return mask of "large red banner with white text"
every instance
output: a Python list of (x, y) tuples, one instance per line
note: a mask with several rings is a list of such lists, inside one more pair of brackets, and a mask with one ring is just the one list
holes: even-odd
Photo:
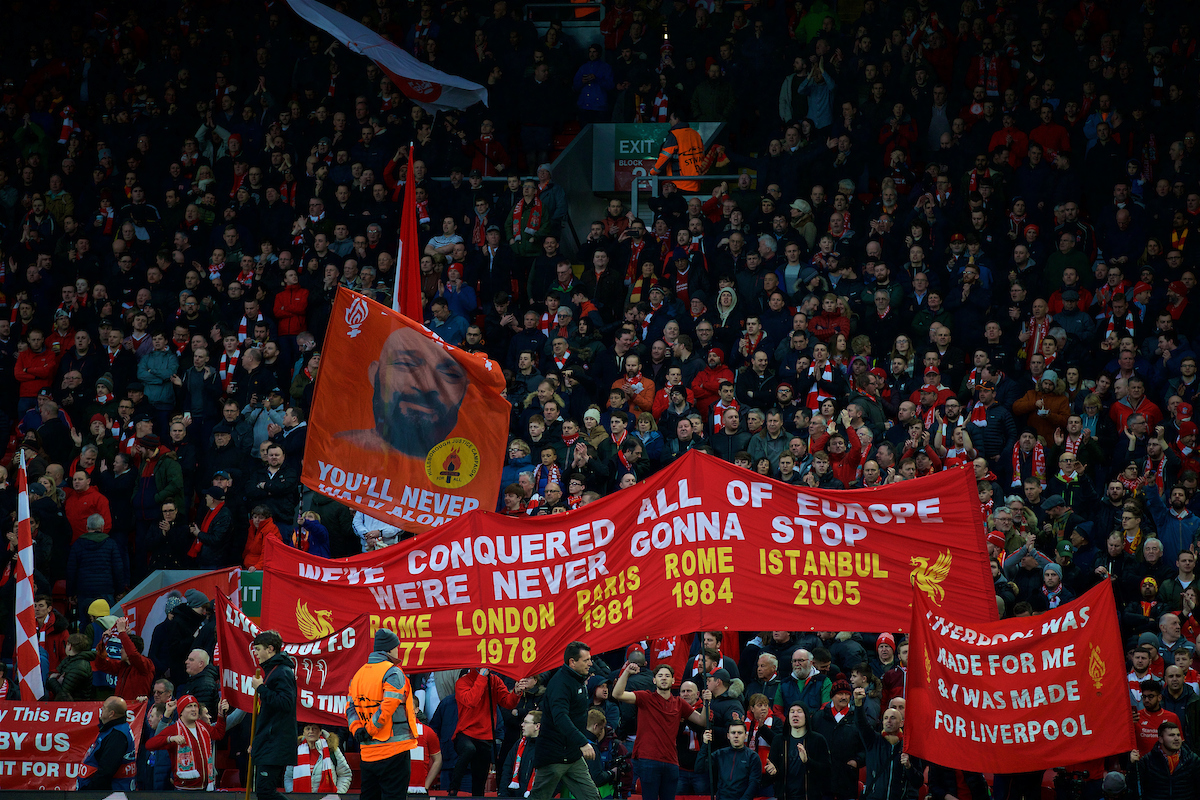
[[(0, 791), (76, 790), (79, 777), (86, 777), (82, 762), (98, 735), (99, 702), (16, 702), (1, 701), (0, 706)], [(135, 750), (141, 746), (140, 737), (145, 703), (138, 703), (129, 707), (126, 716), (134, 738)]]
[[(306, 627), (307, 633), (316, 635), (293, 639), (284, 636), (283, 651), (291, 656), (296, 674), (297, 694), (297, 719), (301, 722), (315, 722), (327, 727), (345, 727), (349, 685), (358, 668), (365, 664), (372, 649), (372, 638), (367, 632), (368, 618), (361, 614), (344, 627), (335, 630), (320, 618), (313, 618), (313, 627)], [(221, 695), (235, 708), (252, 713), (255, 693), (250, 681), (259, 669), (250, 645), (260, 628), (224, 598), (218, 598), (216, 610), (217, 615), (218, 660), (221, 668)]]
[(908, 752), (943, 766), (972, 771), (1008, 773), (1036, 771), (1128, 752), (1135, 747), (1121, 638), (1111, 586), (1105, 581), (1076, 600), (1036, 616), (979, 624), (958, 611), (935, 607), (916, 592), (909, 652), (905, 741)]
[(997, 616), (973, 475), (966, 468), (876, 489), (828, 491), (798, 487), (767, 479), (707, 455), (693, 451), (644, 482), (565, 514), (512, 518), (481, 510), (385, 550), (337, 560), (323, 560), (269, 541), (264, 572), (263, 624), (279, 630), (286, 641), (298, 640), (306, 620), (319, 613), (336, 629), (367, 610), (371, 632), (383, 625), (399, 634), (404, 665), (421, 671), (487, 664), (514, 675), (559, 666), (566, 644), (580, 638), (599, 653), (637, 640), (707, 629), (907, 630), (913, 583), (935, 604), (984, 623)]
[(479, 507), (494, 508), (499, 494), (510, 406), (501, 394), (506, 383), (499, 364), (447, 344), (419, 323), (347, 289), (339, 287), (328, 325), (307, 433), (302, 481), (306, 486), (405, 531), (424, 532)]

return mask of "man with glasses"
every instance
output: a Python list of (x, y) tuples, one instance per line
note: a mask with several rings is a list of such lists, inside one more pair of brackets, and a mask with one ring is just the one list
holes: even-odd
[(812, 664), (812, 653), (805, 649), (797, 649), (792, 653), (791, 660), (792, 671), (790, 676), (781, 679), (780, 688), (776, 694), (773, 712), (781, 714), (795, 702), (803, 703), (806, 708), (815, 709), (820, 708), (831, 700), (832, 682)]

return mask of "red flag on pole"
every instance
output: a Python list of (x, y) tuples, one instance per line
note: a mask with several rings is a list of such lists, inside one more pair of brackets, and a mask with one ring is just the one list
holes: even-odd
[(33, 554), (27, 474), (23, 450), (21, 450), (18, 475), (18, 556), (16, 595), (16, 643), (15, 656), (22, 700), (41, 700), (45, 693), (42, 677), (34, 605)]
[(419, 234), (415, 194), (414, 159), (414, 149), (410, 143), (407, 171), (401, 215), (400, 233), (393, 298), (393, 309), (417, 323), (423, 323), (423, 306), (421, 300)]

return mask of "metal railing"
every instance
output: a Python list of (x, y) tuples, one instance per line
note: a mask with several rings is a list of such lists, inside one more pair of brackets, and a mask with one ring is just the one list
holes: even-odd
[(639, 216), (639, 195), (642, 190), (649, 191), (652, 196), (656, 197), (660, 195), (659, 186), (660, 182), (665, 180), (670, 181), (685, 180), (702, 182), (706, 181), (717, 182), (724, 180), (736, 183), (741, 173), (729, 174), (710, 174), (695, 176), (672, 175), (668, 176), (660, 175), (650, 175), (643, 177), (634, 177), (632, 181), (630, 207), (634, 216)]

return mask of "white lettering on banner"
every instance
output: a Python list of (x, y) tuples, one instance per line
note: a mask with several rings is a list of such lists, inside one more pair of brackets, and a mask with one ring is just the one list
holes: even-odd
[[(1014, 632), (1009, 635), (1001, 634), (988, 636), (968, 627), (953, 623), (928, 611), (926, 618), (930, 623), (933, 633), (946, 636), (953, 640), (982, 647), (1003, 644), (1010, 641), (1033, 638), (1035, 634), (1035, 629)], [(1075, 611), (1069, 610), (1065, 613), (1058, 614), (1051, 619), (1046, 619), (1046, 614), (1040, 616), (1042, 635), (1057, 633), (1080, 629), (1088, 624), (1090, 617), (1090, 606), (1084, 606), (1078, 610), (1078, 618)], [(1017, 670), (1009, 671), (1006, 666), (1005, 670), (1012, 674)], [(996, 668), (992, 667), (992, 674), (996, 674)], [(996, 656), (989, 656), (993, 661)], [(1010, 655), (1007, 659), (1015, 658)]]
[(416, 486), (404, 485), (398, 501), (391, 493), (391, 479), (362, 473), (349, 472), (319, 459), (318, 464), (318, 491), (334, 498), (355, 502), (377, 512), (376, 516), (389, 519), (392, 523), (409, 522), (436, 526), (458, 517), (478, 507), (478, 499), (458, 494), (436, 492)]
[(468, 580), (466, 575), (451, 575), (443, 579), (433, 579), (389, 585), (369, 587), (377, 603), (380, 610), (412, 610), (452, 605), (470, 604), (472, 602), (467, 585)]
[[(819, 535), (823, 543), (828, 546), (846, 545), (852, 547), (867, 537), (867, 529), (858, 523), (882, 525), (907, 523), (913, 521), (923, 524), (941, 524), (939, 497), (920, 499), (913, 503), (906, 502), (887, 504), (878, 503), (868, 504), (838, 502), (798, 493), (796, 497), (798, 514), (793, 517), (778, 516), (772, 520), (773, 538), (779, 544), (791, 543), (797, 536), (796, 528), (800, 528), (803, 543), (809, 545), (814, 543), (815, 536)], [(730, 484), (730, 501), (734, 502), (733, 489), (735, 482)], [(845, 520), (842, 525), (835, 520)]]
[(549, 594), (558, 595), (563, 587), (570, 589), (595, 580), (598, 576), (610, 574), (605, 566), (605, 553), (601, 552), (588, 557), (549, 567), (534, 569), (511, 570), (505, 573), (497, 572), (493, 574), (494, 600), (524, 600), (541, 598), (544, 594), (538, 580), (541, 580)]
[[(20, 751), (24, 749), (27, 753), (36, 750), (42, 752), (70, 752), (70, 736), (66, 733), (38, 733), (31, 740), (29, 732), (14, 732), (0, 731), (0, 751)], [(81, 712), (73, 712), (77, 715)]]
[(660, 550), (680, 546), (684, 543), (694, 543), (706, 541), (724, 541), (732, 539), (746, 540), (737, 513), (729, 513), (722, 524), (720, 512), (692, 512), (687, 514), (660, 521), (650, 530), (636, 531), (630, 541), (630, 553), (636, 557), (647, 556), (652, 550)]
[(1093, 731), (1087, 727), (1085, 715), (1072, 716), (1057, 720), (1032, 720), (1022, 723), (1001, 724), (991, 725), (935, 710), (934, 730), (941, 729), (957, 737), (984, 743), (999, 744), (1032, 744), (1040, 740), (1049, 742), (1059, 739), (1093, 735)]

